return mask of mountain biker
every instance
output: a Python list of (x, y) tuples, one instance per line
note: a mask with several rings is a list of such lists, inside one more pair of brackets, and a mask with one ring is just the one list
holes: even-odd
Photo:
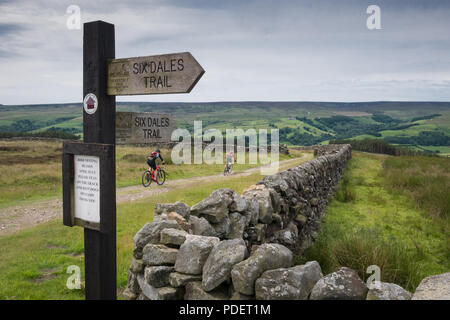
[(231, 172), (232, 167), (235, 160), (234, 157), (234, 153), (232, 149), (226, 154), (226, 163), (224, 169), (225, 171), (228, 165), (229, 169), (228, 172)]
[(156, 165), (156, 161), (158, 158), (161, 159), (162, 163), (165, 164), (165, 162), (162, 156), (161, 155), (161, 151), (158, 149), (154, 150), (156, 151), (151, 152), (148, 156), (147, 161), (148, 166), (149, 164), (149, 171), (151, 171), (153, 177), (156, 177), (157, 175)]

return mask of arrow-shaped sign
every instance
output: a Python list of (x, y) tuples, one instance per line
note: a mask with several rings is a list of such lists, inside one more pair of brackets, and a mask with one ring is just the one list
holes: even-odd
[(183, 53), (178, 53), (141, 57), (118, 59), (112, 59), (108, 61), (108, 80), (107, 95), (134, 95), (157, 94), (182, 93), (189, 93), (204, 73), (205, 71), (188, 51)]

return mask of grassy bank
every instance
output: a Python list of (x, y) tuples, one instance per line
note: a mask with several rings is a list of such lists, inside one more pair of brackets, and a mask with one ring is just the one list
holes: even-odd
[(337, 193), (327, 209), (317, 241), (299, 260), (319, 260), (325, 274), (334, 271), (341, 266), (347, 266), (355, 269), (363, 279), (367, 278), (366, 270), (369, 265), (378, 265), (381, 269), (381, 281), (397, 283), (413, 291), (424, 276), (450, 271), (449, 225), (448, 221), (449, 159), (421, 157), (395, 157), (354, 152)]
[[(0, 141), (0, 209), (10, 206), (24, 204), (39, 200), (61, 197), (62, 189), (61, 155), (62, 147), (61, 142), (41, 141)], [(116, 150), (116, 175), (117, 187), (122, 187), (140, 184), (142, 172), (147, 169), (146, 158), (151, 149), (142, 147), (118, 146)], [(186, 164), (176, 165), (171, 162), (169, 150), (161, 149), (167, 163), (164, 168), (168, 174), (168, 179), (176, 179), (211, 175), (219, 173), (224, 169), (222, 164), (209, 165), (205, 164), (191, 165)], [(239, 172), (258, 165), (248, 164), (235, 164), (234, 171)], [(299, 156), (301, 153), (294, 150), (292, 155), (280, 155), (280, 161)]]

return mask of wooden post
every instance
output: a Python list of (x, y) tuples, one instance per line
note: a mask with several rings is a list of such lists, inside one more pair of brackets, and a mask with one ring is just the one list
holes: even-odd
[[(115, 59), (115, 42), (114, 25), (101, 21), (95, 21), (84, 24), (83, 52), (83, 98), (90, 94), (94, 94), (98, 100), (97, 110), (90, 115), (84, 109), (83, 113), (84, 143), (101, 143), (115, 145), (115, 117), (116, 107), (115, 96), (107, 96), (107, 59)], [(116, 204), (115, 163), (115, 146), (109, 167), (113, 168), (110, 173), (110, 184), (108, 184), (108, 199), (101, 199), (100, 210), (102, 216), (106, 216), (111, 226), (111, 230), (103, 233), (95, 230), (84, 228), (85, 262), (85, 281), (86, 299), (90, 300), (99, 299), (116, 299)]]

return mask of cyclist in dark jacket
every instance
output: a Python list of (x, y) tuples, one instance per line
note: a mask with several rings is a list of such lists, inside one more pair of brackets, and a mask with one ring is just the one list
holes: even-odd
[[(162, 163), (164, 164), (165, 162), (163, 158), (159, 149), (156, 149), (156, 150), (150, 153), (147, 159), (147, 163), (149, 166), (150, 168), (148, 169), (152, 172), (153, 177), (157, 177), (156, 162), (157, 158), (161, 159)], [(151, 167), (152, 170), (150, 170)]]

